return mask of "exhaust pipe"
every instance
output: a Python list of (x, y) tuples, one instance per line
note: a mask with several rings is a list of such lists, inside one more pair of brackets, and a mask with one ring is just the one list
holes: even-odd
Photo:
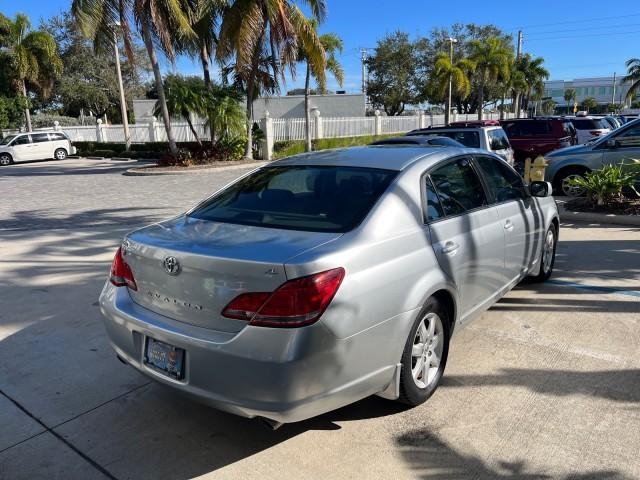
[(281, 427), (284, 423), (263, 417), (258, 417), (258, 420), (264, 425), (271, 430), (274, 431)]

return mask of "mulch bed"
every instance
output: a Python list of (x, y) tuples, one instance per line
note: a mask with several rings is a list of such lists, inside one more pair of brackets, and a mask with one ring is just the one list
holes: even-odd
[(640, 199), (621, 199), (604, 206), (593, 206), (587, 202), (585, 198), (578, 198), (567, 201), (564, 206), (568, 210), (582, 212), (588, 212), (623, 215), (636, 215), (640, 216)]

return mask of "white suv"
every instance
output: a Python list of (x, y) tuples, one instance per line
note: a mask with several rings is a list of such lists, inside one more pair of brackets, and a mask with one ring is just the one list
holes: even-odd
[(451, 138), (469, 148), (478, 148), (490, 151), (498, 155), (511, 165), (514, 163), (514, 153), (506, 134), (498, 121), (492, 120), (485, 120), (483, 121), (455, 122), (447, 126), (426, 128), (411, 131), (406, 135), (413, 136), (443, 136)]
[(69, 155), (77, 153), (75, 148), (66, 134), (62, 132), (32, 132), (6, 136), (0, 143), (0, 166), (5, 166), (16, 162), (45, 159), (52, 159), (63, 160)]

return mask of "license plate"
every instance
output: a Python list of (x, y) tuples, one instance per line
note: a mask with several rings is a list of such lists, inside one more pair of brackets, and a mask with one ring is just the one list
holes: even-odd
[(183, 349), (161, 342), (147, 336), (147, 342), (145, 351), (144, 362), (156, 370), (168, 376), (179, 380), (183, 378), (184, 357), (185, 351)]

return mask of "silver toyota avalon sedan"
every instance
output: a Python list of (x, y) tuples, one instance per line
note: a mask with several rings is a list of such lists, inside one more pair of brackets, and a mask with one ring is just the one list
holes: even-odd
[(544, 282), (552, 273), (559, 225), (558, 214), (549, 183), (535, 182), (525, 187), (520, 176), (498, 156), (481, 150), (452, 147), (371, 146), (303, 154), (270, 163), (229, 184), (183, 215), (129, 233), (116, 253), (100, 302), (109, 338), (119, 358), (150, 377), (220, 409), (247, 417), (260, 417), (272, 425), (303, 420), (375, 394), (418, 406), (433, 394), (444, 373), (452, 333), (487, 309), (525, 277)]

